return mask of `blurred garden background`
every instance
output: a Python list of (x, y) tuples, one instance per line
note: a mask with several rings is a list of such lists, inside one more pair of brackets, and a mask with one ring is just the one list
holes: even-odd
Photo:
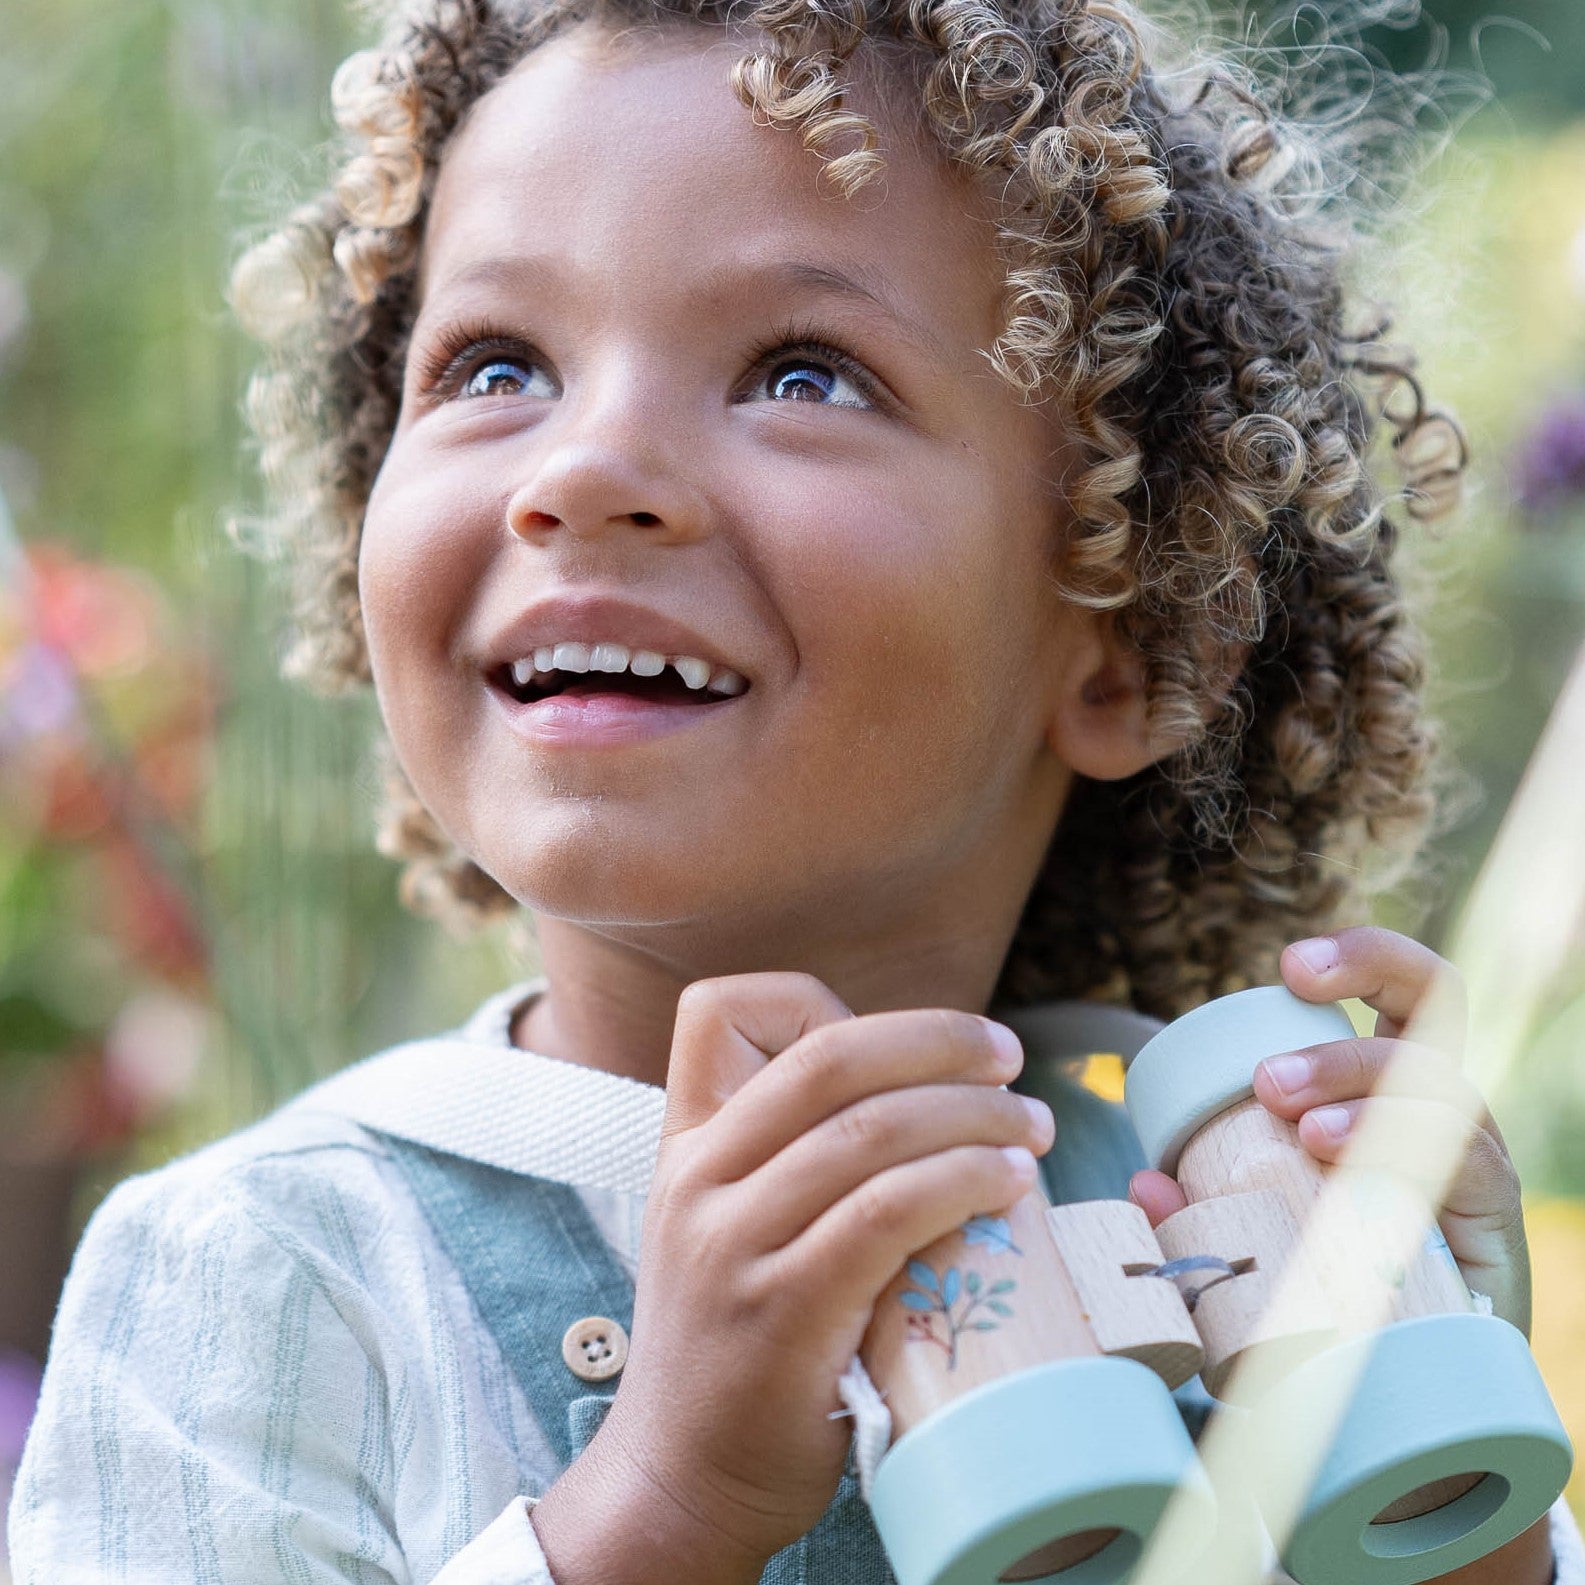
[[(370, 834), (375, 781), (368, 702), (311, 700), (277, 678), (284, 633), (274, 569), (235, 550), (259, 504), (238, 414), (251, 352), (228, 320), (222, 289), (237, 243), (314, 184), (333, 67), (362, 37), (352, 8), (293, 0), (0, 0), (0, 1502), (27, 1423), (57, 1286), (80, 1224), (113, 1182), (257, 1116), (316, 1077), (395, 1039), (451, 1025), (485, 993), (523, 972), (510, 941), (457, 942), (404, 916)], [(1393, 226), (1388, 295), (1425, 360), (1427, 390), (1464, 419), (1474, 446), (1474, 498), (1455, 526), (1412, 544), (1433, 646), (1436, 695), (1462, 785), (1455, 812), (1413, 889), (1382, 901), (1382, 916), (1440, 943), (1497, 825), (1585, 628), (1585, 9), (1575, 0), (1442, 0), (1416, 21), (1408, 6), (1386, 7), (1361, 56), (1382, 72), (1445, 65), (1458, 73), (1423, 118), (1428, 138), (1445, 145)], [(1526, 1182), (1536, 1273), (1536, 1348), (1577, 1441), (1585, 1437), (1585, 949), (1577, 950), (1495, 1108)]]

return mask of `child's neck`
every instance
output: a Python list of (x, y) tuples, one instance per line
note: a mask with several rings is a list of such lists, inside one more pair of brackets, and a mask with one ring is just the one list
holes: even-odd
[(769, 961), (673, 959), (638, 944), (560, 920), (539, 918), (538, 937), (549, 989), (519, 1015), (511, 1036), (516, 1044), (543, 1054), (659, 1085), (665, 1083), (678, 997), (689, 982), (722, 974), (791, 969), (815, 975), (858, 1014), (898, 1008), (932, 1006), (983, 1012), (990, 1000), (1017, 916), (973, 921), (958, 913), (940, 930), (914, 932), (906, 942), (891, 940), (878, 952), (870, 941), (832, 940), (818, 956), (800, 954)]

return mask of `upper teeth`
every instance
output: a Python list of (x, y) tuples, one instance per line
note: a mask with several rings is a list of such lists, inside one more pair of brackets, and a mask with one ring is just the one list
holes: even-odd
[(707, 689), (728, 697), (744, 692), (748, 685), (746, 679), (728, 667), (712, 667), (709, 662), (689, 655), (668, 656), (650, 650), (632, 650), (620, 643), (602, 642), (591, 645), (577, 641), (537, 647), (531, 657), (512, 662), (511, 673), (515, 684), (520, 687), (556, 671), (618, 673), (629, 670), (637, 676), (657, 676), (669, 663), (690, 690)]

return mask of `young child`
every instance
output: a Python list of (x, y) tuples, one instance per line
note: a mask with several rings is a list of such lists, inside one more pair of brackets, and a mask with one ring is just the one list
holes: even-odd
[[(879, 1295), (910, 1254), (1045, 1177), (1056, 1198), (1125, 1193), (1140, 1156), (1118, 1113), (1066, 1079), (1055, 1061), (1277, 972), (1305, 999), (1361, 998), (1379, 1012), (1376, 1036), (1268, 1063), (1257, 1092), (1320, 1159), (1334, 1157), (1438, 960), (1385, 930), (1340, 928), (1364, 857), (1405, 847), (1429, 810), (1418, 653), (1390, 567), (1395, 513), (1363, 462), (1383, 426), (1408, 467), (1410, 516), (1448, 505), (1461, 461), (1456, 428), (1425, 405), (1407, 357), (1344, 311), (1345, 245), (1295, 198), (1318, 169), (1230, 75), (1167, 64), (1125, 0), (757, 0), (417, 0), (337, 76), (333, 101), (351, 143), (333, 188), (249, 253), (236, 272), (236, 306), (275, 349), (250, 404), (304, 577), (302, 669), (328, 684), (374, 683), (402, 782), (384, 837), (426, 910), (533, 914), (545, 976), (491, 1000), (433, 1063), (390, 1067), (361, 1124), (321, 1096), (117, 1190), (94, 1219), (74, 1265), (10, 1522), (18, 1585), (754, 1582), (850, 1585), (889, 1578), (851, 1472), (838, 1386)], [(1519, 1183), (1489, 1121), (1453, 1185), (1443, 1227), (1468, 1278), (1518, 1327), (1529, 1323)], [(1585, 1582), (1563, 1508), (1458, 1580)], [(1177, 1190), (1153, 1173), (1134, 1192), (1159, 1217)]]

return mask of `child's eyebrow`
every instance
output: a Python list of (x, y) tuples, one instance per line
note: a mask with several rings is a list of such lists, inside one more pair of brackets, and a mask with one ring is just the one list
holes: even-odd
[(827, 265), (806, 261), (784, 261), (745, 272), (745, 278), (787, 290), (801, 290), (819, 295), (846, 298), (880, 310), (911, 341), (931, 356), (943, 360), (949, 359), (948, 349), (926, 323), (899, 305), (871, 272), (859, 268), (852, 273)]
[[(804, 295), (843, 299), (880, 312), (905, 339), (936, 360), (952, 362), (952, 352), (926, 322), (900, 305), (875, 273), (860, 265), (843, 267), (807, 260), (763, 261), (722, 264), (699, 278), (695, 292), (713, 302), (738, 296), (777, 297)], [(478, 259), (443, 278), (433, 296), (424, 291), (421, 317), (426, 317), (448, 298), (466, 298), (475, 290), (523, 293), (542, 291), (557, 275), (553, 261), (525, 255), (502, 255)]]

